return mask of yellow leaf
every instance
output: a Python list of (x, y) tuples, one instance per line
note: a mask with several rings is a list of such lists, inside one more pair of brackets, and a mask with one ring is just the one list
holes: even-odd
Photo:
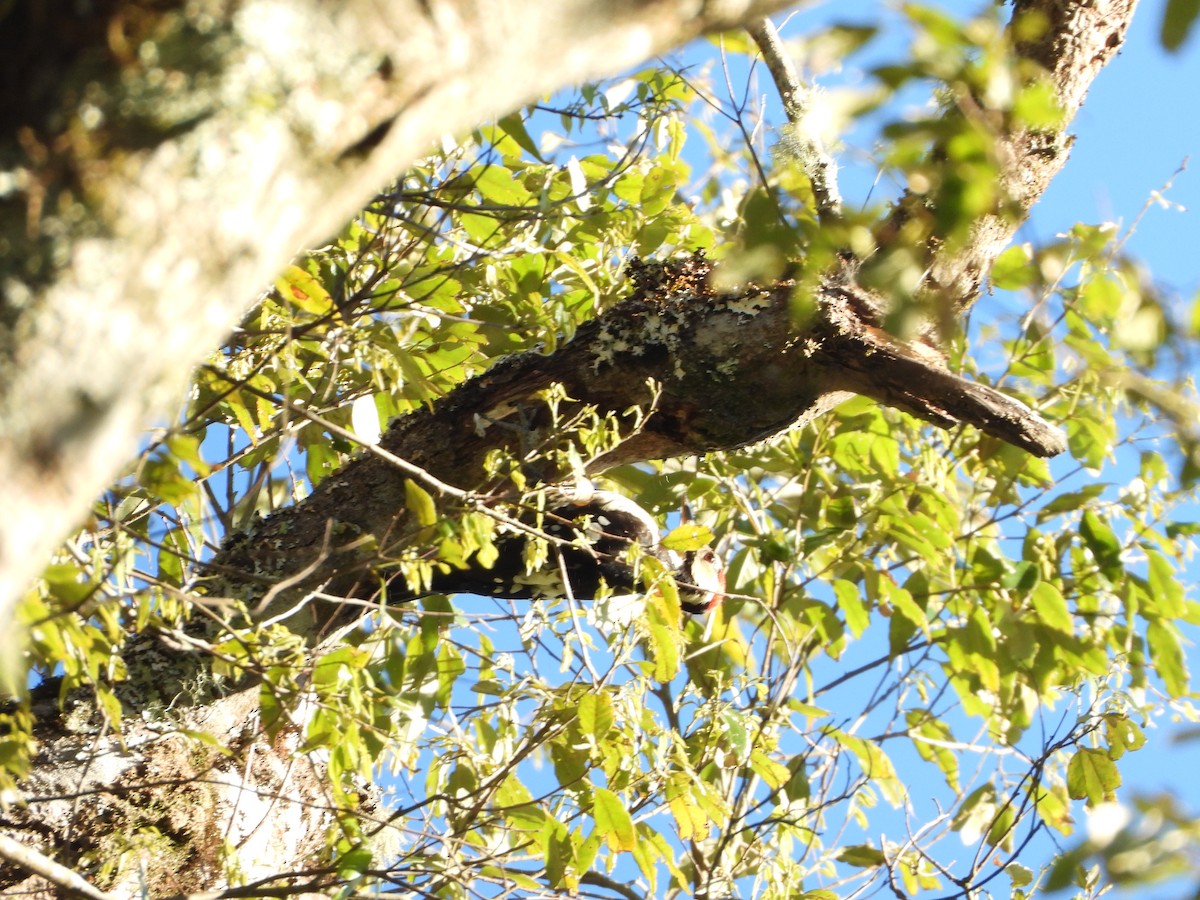
[(420, 526), (425, 527), (436, 524), (437, 520), (436, 506), (431, 495), (409, 478), (405, 480), (406, 506), (415, 517)]

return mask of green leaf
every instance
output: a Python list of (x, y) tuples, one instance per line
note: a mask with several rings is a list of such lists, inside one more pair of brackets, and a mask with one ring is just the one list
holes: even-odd
[(322, 656), (316, 661), (313, 671), (313, 683), (320, 686), (338, 688), (345, 686), (352, 677), (354, 672), (364, 664), (368, 654), (357, 648), (343, 645)]
[(415, 517), (420, 527), (427, 527), (436, 524), (438, 519), (435, 503), (431, 495), (418, 485), (411, 479), (405, 479), (406, 507)]
[(77, 565), (68, 563), (54, 563), (46, 567), (42, 576), (53, 596), (69, 606), (76, 605), (95, 593), (97, 585), (89, 580)]
[(995, 820), (998, 807), (995, 787), (990, 784), (985, 784), (976, 789), (963, 800), (951, 822), (951, 829), (960, 832), (963, 843), (969, 845), (976, 843), (982, 835), (989, 832)]
[(884, 853), (869, 844), (846, 846), (837, 852), (836, 858), (840, 861), (857, 868), (867, 869), (882, 866), (885, 861)]
[(95, 696), (104, 714), (105, 723), (118, 733), (121, 728), (123, 713), (120, 701), (114, 692), (105, 686), (95, 684)]
[(842, 612), (845, 618), (846, 625), (855, 638), (861, 637), (869, 623), (870, 616), (856, 584), (842, 579), (838, 579), (833, 582), (838, 607)]
[(1070, 417), (1065, 423), (1068, 434), (1068, 443), (1071, 453), (1088, 468), (1098, 470), (1111, 453), (1114, 436), (1115, 423), (1111, 419), (1105, 422), (1098, 421), (1085, 413)]
[(1056, 497), (1039, 510), (1037, 520), (1039, 524), (1059, 513), (1073, 511), (1084, 507), (1092, 500), (1099, 496), (1108, 488), (1107, 484), (1098, 483), (1085, 486), (1077, 491), (1065, 493)]
[(530, 198), (529, 192), (514, 179), (512, 172), (502, 166), (493, 164), (473, 169), (475, 187), (479, 190), (485, 201), (500, 206), (523, 206)]
[(603, 788), (595, 788), (592, 814), (596, 824), (597, 834), (604, 838), (612, 851), (632, 851), (636, 845), (636, 833), (631, 816), (620, 798), (613, 791)]
[(929, 625), (928, 618), (924, 610), (917, 604), (912, 595), (907, 589), (897, 586), (888, 578), (880, 578), (880, 602), (889, 604), (894, 607), (895, 613), (912, 623), (925, 634), (929, 635)]
[(1028, 243), (1009, 247), (1000, 254), (992, 268), (991, 279), (994, 286), (1002, 290), (1016, 290), (1028, 286), (1037, 280), (1038, 274), (1036, 267), (1032, 265), (1032, 250)]
[(680, 525), (673, 529), (664, 536), (661, 543), (664, 548), (682, 553), (701, 549), (713, 543), (714, 535), (706, 526), (688, 523)]
[(1188, 38), (1197, 18), (1200, 14), (1200, 0), (1167, 0), (1160, 31), (1160, 39), (1164, 48), (1173, 52), (1178, 50)]
[(1031, 790), (1035, 791), (1034, 798), (1035, 807), (1039, 816), (1045, 824), (1067, 837), (1073, 832), (1073, 821), (1070, 814), (1070, 804), (1065, 786), (1058, 784), (1047, 787), (1044, 782), (1030, 785)]
[(448, 643), (442, 643), (438, 652), (438, 690), (436, 696), (439, 706), (445, 708), (449, 704), (455, 683), (466, 670), (466, 664), (459, 654)]
[(1023, 125), (1032, 130), (1043, 131), (1052, 131), (1061, 128), (1064, 122), (1064, 109), (1058, 98), (1054, 85), (1048, 78), (1042, 77), (1021, 88), (1014, 101), (1013, 108), (1014, 115)]
[(750, 765), (752, 770), (761, 777), (766, 785), (773, 790), (791, 782), (794, 776), (792, 771), (786, 766), (772, 758), (768, 753), (760, 749), (756, 749), (751, 752), (750, 759)]
[(468, 235), (475, 244), (486, 247), (492, 239), (501, 229), (501, 221), (493, 215), (466, 212), (461, 215), (461, 224)]
[(510, 774), (501, 784), (495, 795), (496, 803), (499, 807), (504, 808), (533, 804), (533, 796), (525, 785), (514, 774)]
[(498, 126), (505, 132), (524, 150), (536, 159), (542, 160), (538, 146), (532, 139), (525, 126), (524, 118), (518, 113), (514, 113), (500, 119)]
[(811, 785), (808, 778), (807, 761), (804, 754), (798, 754), (790, 759), (787, 767), (790, 774), (784, 786), (784, 792), (789, 799), (807, 799), (811, 797)]
[(204, 477), (211, 473), (212, 468), (202, 457), (200, 451), (201, 438), (197, 435), (187, 434), (172, 434), (166, 440), (167, 449), (178, 459), (188, 464), (197, 475)]
[(1043, 581), (1034, 586), (1030, 594), (1031, 603), (1041, 622), (1054, 630), (1070, 635), (1074, 633), (1074, 622), (1061, 591), (1051, 583)]
[(1089, 807), (1114, 798), (1114, 793), (1121, 783), (1121, 778), (1116, 766), (1104, 751), (1094, 748), (1079, 748), (1069, 761), (1067, 772), (1067, 785), (1069, 794), (1072, 799), (1085, 799)]
[(547, 819), (543, 826), (543, 833), (546, 862), (545, 867), (546, 877), (552, 887), (565, 888), (574, 893), (578, 885), (578, 877), (573, 873), (575, 858), (575, 849), (567, 829), (562, 823)]
[(1102, 571), (1111, 579), (1115, 581), (1119, 580), (1124, 571), (1121, 562), (1121, 545), (1114, 532), (1091, 510), (1085, 511), (1080, 524), (1080, 534)]
[(890, 758), (875, 742), (852, 735), (838, 729), (830, 729), (826, 733), (855, 755), (864, 774), (892, 806), (899, 808), (905, 801), (905, 787), (898, 777), (896, 770)]
[(679, 645), (679, 632), (664, 625), (654, 624), (650, 629), (648, 644), (653, 663), (653, 677), (660, 683), (669, 683), (676, 675), (680, 668)]
[(360, 846), (350, 850), (340, 856), (336, 864), (339, 878), (348, 881), (359, 877), (370, 868), (373, 857), (372, 851), (368, 848)]
[(1182, 648), (1178, 640), (1176, 627), (1155, 618), (1148, 624), (1146, 634), (1150, 658), (1170, 695), (1174, 697), (1184, 696), (1188, 691), (1189, 678)]
[(578, 715), (581, 730), (598, 741), (602, 740), (611, 728), (614, 721), (614, 713), (611, 698), (604, 692), (588, 693), (580, 699)]
[(642, 213), (648, 216), (655, 216), (664, 211), (674, 195), (676, 180), (673, 171), (669, 168), (656, 164), (644, 177), (641, 189), (639, 200)]
[(695, 801), (692, 795), (691, 787), (687, 775), (677, 773), (668, 779), (665, 791), (668, 806), (675, 821), (677, 832), (681, 840), (704, 839), (708, 833), (708, 818), (704, 811)]
[(1158, 614), (1168, 619), (1175, 619), (1183, 617), (1186, 611), (1184, 589), (1177, 579), (1174, 568), (1166, 557), (1157, 551), (1147, 549), (1149, 567), (1148, 581), (1154, 608)]
[[(673, 879), (679, 884), (687, 883), (687, 879), (676, 862), (676, 851), (659, 831), (644, 823), (639, 823), (637, 827), (638, 839), (633, 855), (650, 886), (649, 896), (659, 896), (655, 890), (657, 874), (655, 870), (656, 863), (660, 862), (664, 864)], [(688, 840), (689, 836), (680, 831), (680, 839)]]
[(909, 735), (919, 755), (925, 760), (934, 762), (942, 772), (949, 787), (957, 793), (959, 789), (959, 764), (957, 754), (948, 746), (954, 743), (955, 739), (949, 727), (942, 721), (933, 717), (923, 710), (912, 710), (905, 715), (909, 726)]
[(1108, 745), (1108, 755), (1114, 760), (1118, 760), (1128, 751), (1135, 751), (1141, 749), (1145, 744), (1146, 739), (1142, 728), (1126, 716), (1121, 714), (1112, 713), (1104, 715), (1105, 735)]
[(1034, 877), (1032, 870), (1016, 862), (1008, 864), (1005, 868), (1005, 872), (1009, 876), (1012, 886), (1017, 888), (1024, 887), (1032, 883)]
[(987, 832), (985, 839), (989, 846), (998, 847), (1007, 851), (1012, 849), (1013, 841), (1013, 830), (1016, 820), (1016, 811), (1011, 803), (1000, 802), (998, 811)]
[(727, 710), (721, 713), (721, 720), (723, 727), (722, 736), (738, 760), (744, 760), (750, 746), (751, 736), (745, 720), (737, 711)]
[(325, 316), (333, 309), (333, 299), (319, 278), (296, 265), (288, 267), (276, 282), (276, 288), (280, 295), (303, 311), (314, 316)]
[(198, 487), (195, 481), (180, 470), (179, 460), (165, 448), (143, 461), (138, 472), (138, 483), (150, 493), (172, 505), (179, 506), (198, 494)]
[(822, 718), (830, 715), (828, 710), (793, 699), (789, 701), (788, 708), (797, 714), (805, 716), (809, 718)]

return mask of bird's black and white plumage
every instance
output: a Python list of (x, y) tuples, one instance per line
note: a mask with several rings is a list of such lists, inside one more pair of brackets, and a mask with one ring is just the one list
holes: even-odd
[(559, 541), (551, 546), (544, 564), (531, 573), (527, 567), (527, 543), (535, 538), (522, 533), (506, 534), (497, 541), (498, 558), (490, 569), (477, 566), (440, 572), (433, 576), (431, 588), (439, 593), (472, 593), (514, 599), (557, 598), (569, 595), (580, 601), (594, 599), (603, 583), (616, 593), (639, 590), (637, 574), (629, 549), (636, 544), (642, 553), (658, 559), (675, 577), (683, 610), (694, 615), (708, 612), (724, 598), (725, 579), (723, 563), (711, 546), (681, 554), (663, 547), (658, 524), (642, 507), (621, 494), (588, 488), (552, 491), (549, 502), (540, 530)]

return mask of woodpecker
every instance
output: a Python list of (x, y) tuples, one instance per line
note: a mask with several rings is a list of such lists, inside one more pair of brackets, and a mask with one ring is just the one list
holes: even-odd
[(710, 546), (680, 554), (663, 547), (657, 522), (640, 506), (623, 495), (586, 486), (551, 490), (549, 509), (543, 518), (542, 531), (566, 543), (552, 546), (545, 564), (535, 573), (526, 570), (526, 544), (534, 538), (519, 532), (503, 536), (497, 543), (498, 556), (492, 568), (473, 567), (436, 573), (431, 588), (439, 593), (466, 592), (513, 599), (549, 599), (567, 596), (567, 582), (574, 599), (594, 599), (603, 581), (613, 591), (637, 591), (636, 571), (628, 558), (628, 550), (636, 543), (643, 553), (658, 559), (674, 575), (683, 611), (696, 616), (710, 611), (725, 598), (725, 574), (722, 560)]

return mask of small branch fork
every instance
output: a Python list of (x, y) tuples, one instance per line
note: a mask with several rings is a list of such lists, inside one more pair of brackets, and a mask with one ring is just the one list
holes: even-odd
[(779, 92), (785, 114), (791, 127), (791, 138), (803, 163), (812, 186), (818, 219), (822, 225), (829, 225), (841, 219), (842, 202), (837, 183), (837, 164), (818, 136), (807, 129), (805, 120), (814, 90), (803, 85), (777, 30), (769, 18), (764, 18), (747, 28), (758, 47)]

